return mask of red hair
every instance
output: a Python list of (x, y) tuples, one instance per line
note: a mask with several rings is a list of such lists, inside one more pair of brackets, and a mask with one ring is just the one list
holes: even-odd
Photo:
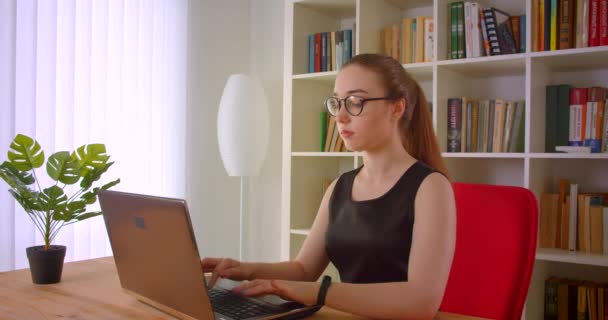
[(382, 80), (386, 92), (386, 96), (391, 97), (394, 102), (405, 98), (406, 109), (399, 123), (402, 143), (406, 151), (419, 160), (448, 176), (448, 172), (443, 160), (432, 124), (427, 102), (423, 91), (415, 80), (409, 75), (398, 61), (386, 55), (374, 54), (361, 54), (354, 57), (345, 64), (343, 68), (349, 65), (358, 65), (376, 73)]

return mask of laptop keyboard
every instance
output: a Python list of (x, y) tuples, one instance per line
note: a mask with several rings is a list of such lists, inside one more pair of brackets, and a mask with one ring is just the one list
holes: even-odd
[(249, 299), (238, 294), (227, 290), (221, 289), (213, 288), (209, 290), (209, 295), (211, 302), (214, 311), (223, 315), (236, 319), (245, 319), (270, 314), (275, 314), (284, 310), (280, 307), (261, 303), (252, 299)]

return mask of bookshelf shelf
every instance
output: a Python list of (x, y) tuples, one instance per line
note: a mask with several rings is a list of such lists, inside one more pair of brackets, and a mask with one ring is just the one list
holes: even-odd
[(560, 262), (576, 264), (597, 266), (608, 267), (608, 255), (590, 254), (591, 253), (578, 252), (576, 251), (572, 252), (565, 250), (558, 249), (554, 249), (538, 248), (536, 256), (538, 260)]
[(441, 154), (445, 158), (480, 158), (485, 159), (483, 158), (492, 159), (500, 158), (511, 159), (524, 159), (526, 154), (520, 153), (476, 153), (470, 152), (472, 153), (462, 152), (445, 152)]
[(530, 158), (537, 159), (608, 159), (608, 153), (592, 153), (588, 154), (582, 153), (531, 153), (527, 156)]
[(606, 61), (608, 58), (608, 46), (603, 46), (599, 47), (580, 48), (551, 51), (534, 52), (528, 54), (534, 62), (541, 62), (548, 67), (558, 71), (580, 70), (597, 68), (606, 69)]
[[(418, 81), (432, 107), (433, 123), (444, 159), (452, 180), (460, 182), (519, 186), (532, 190), (538, 199), (545, 192), (556, 192), (558, 178), (569, 179), (578, 184), (583, 192), (607, 191), (608, 171), (606, 167), (608, 153), (596, 154), (545, 153), (546, 86), (570, 83), (573, 87), (608, 86), (608, 46), (532, 52), (532, 2), (525, 0), (505, 0), (479, 1), (482, 6), (493, 6), (513, 15), (527, 15), (524, 31), (526, 35), (526, 52), (504, 55), (449, 60), (449, 4), (456, 0), (289, 0), (286, 5), (285, 30), (283, 148), (281, 253), (283, 258), (294, 257), (308, 234), (323, 195), (323, 184), (345, 172), (359, 167), (362, 163), (361, 154), (354, 152), (318, 152), (320, 138), (319, 113), (324, 111), (323, 100), (332, 93), (337, 72), (308, 73), (308, 35), (316, 33), (352, 28), (353, 54), (385, 52), (380, 32), (387, 26), (399, 23), (405, 18), (428, 16), (434, 19), (434, 61), (403, 64), (403, 68)], [(447, 135), (448, 99), (460, 97), (479, 99), (501, 99), (525, 102), (524, 153), (447, 153)], [(538, 249), (537, 260), (526, 304), (525, 319), (542, 319), (544, 307), (544, 280), (550, 276), (564, 276), (608, 282), (608, 256), (552, 249)]]
[(496, 56), (450, 60), (445, 60), (437, 62), (438, 67), (444, 68), (472, 77), (480, 77), (514, 75), (523, 75), (525, 72), (526, 61), (525, 54), (516, 54)]
[(290, 232), (291, 234), (298, 235), (308, 235), (310, 233), (310, 229), (291, 229)]
[(295, 157), (353, 157), (358, 155), (354, 152), (292, 152), (292, 156)]
[(293, 76), (294, 81), (295, 80), (310, 80), (326, 82), (333, 84), (337, 75), (337, 71), (330, 71), (328, 72), (322, 72), (312, 73), (298, 74)]

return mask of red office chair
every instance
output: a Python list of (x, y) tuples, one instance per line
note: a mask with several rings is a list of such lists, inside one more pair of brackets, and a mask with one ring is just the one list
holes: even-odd
[(455, 253), (445, 293), (440, 310), (446, 312), (450, 312), (493, 319), (520, 319), (528, 290), (535, 259), (537, 236), (538, 210), (536, 198), (528, 189), (518, 187), (453, 183), (457, 212), (457, 231)]

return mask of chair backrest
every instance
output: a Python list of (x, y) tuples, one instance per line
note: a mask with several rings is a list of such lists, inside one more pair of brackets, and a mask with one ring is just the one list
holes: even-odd
[(535, 195), (527, 189), (519, 187), (453, 183), (457, 210), (457, 231), (455, 253), (445, 293), (440, 310), (446, 312), (451, 312), (493, 319), (521, 319), (522, 310), (526, 299), (535, 260), (537, 237), (538, 209)]

